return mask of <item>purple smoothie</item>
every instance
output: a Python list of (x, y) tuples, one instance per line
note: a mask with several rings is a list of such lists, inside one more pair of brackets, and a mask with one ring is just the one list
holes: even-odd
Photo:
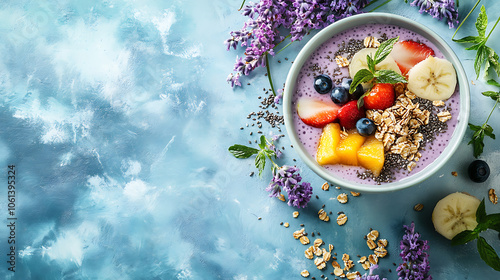
[[(320, 100), (331, 102), (328, 94), (322, 95), (317, 93), (313, 87), (314, 77), (319, 74), (328, 74), (335, 80), (339, 81), (344, 77), (349, 77), (348, 67), (339, 68), (334, 59), (336, 53), (341, 47), (342, 42), (347, 43), (351, 39), (362, 40), (369, 35), (380, 39), (385, 33), (388, 39), (399, 36), (399, 41), (412, 40), (426, 44), (435, 51), (435, 57), (444, 58), (442, 52), (433, 44), (429, 40), (414, 32), (398, 26), (378, 24), (370, 24), (355, 27), (337, 34), (323, 44), (310, 56), (301, 69), (297, 79), (295, 90), (292, 98), (294, 127), (301, 142), (309, 155), (315, 157), (322, 129), (309, 126), (303, 123), (298, 116), (296, 108), (297, 100), (302, 97), (311, 97)], [(444, 150), (452, 136), (457, 124), (460, 106), (458, 84), (455, 92), (445, 103), (445, 108), (451, 113), (452, 118), (446, 122), (448, 128), (437, 135), (432, 143), (428, 143), (419, 151), (422, 155), (415, 168), (410, 172), (406, 170), (399, 170), (395, 172), (395, 181), (401, 181), (412, 176), (418, 176), (418, 173), (435, 160)], [(371, 186), (378, 183), (371, 179), (360, 179), (357, 174), (364, 172), (365, 168), (338, 164), (323, 166), (337, 178)]]

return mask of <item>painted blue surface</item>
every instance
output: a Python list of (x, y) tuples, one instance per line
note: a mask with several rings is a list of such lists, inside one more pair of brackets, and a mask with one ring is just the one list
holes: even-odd
[[(430, 218), (434, 204), (449, 192), (465, 191), (483, 198), (492, 187), (500, 194), (500, 142), (488, 139), (482, 158), (490, 164), (493, 174), (485, 184), (473, 184), (466, 177), (466, 167), (473, 158), (469, 131), (453, 160), (429, 180), (410, 189), (388, 194), (364, 194), (343, 205), (332, 199), (344, 190), (321, 191), (323, 181), (298, 160), (286, 136), (278, 144), (287, 148), (279, 164), (295, 164), (301, 168), (304, 179), (315, 187), (312, 201), (296, 220), (292, 216), (293, 208), (278, 200), (269, 198), (265, 190), (271, 174), (265, 172), (262, 179), (248, 174), (254, 170), (252, 160), (236, 160), (226, 151), (230, 145), (258, 139), (257, 129), (245, 128), (248, 113), (258, 110), (259, 97), (269, 85), (262, 69), (243, 82), (245, 87), (233, 90), (224, 82), (239, 52), (227, 52), (222, 44), (229, 32), (242, 26), (244, 18), (238, 14), (239, 2), (222, 0), (208, 1), (116, 1), (3, 1), (0, 10), (0, 165), (3, 171), (0, 195), (0, 217), (5, 225), (0, 228), (0, 277), (6, 279), (301, 279), (299, 272), (307, 268), (317, 280), (323, 274), (333, 279), (331, 266), (321, 273), (303, 254), (305, 247), (291, 236), (303, 223), (308, 233), (320, 231), (323, 241), (334, 244), (338, 257), (347, 252), (353, 260), (370, 252), (363, 238), (370, 228), (376, 228), (389, 242), (389, 255), (379, 262), (381, 275), (396, 280), (395, 263), (399, 263), (398, 247), (403, 225), (415, 221), (417, 229), (430, 242), (431, 270), (434, 279), (488, 279), (497, 279), (499, 274), (483, 264), (475, 250), (475, 244), (453, 247), (434, 231)], [(403, 15), (429, 26), (444, 38), (461, 58), (471, 83), (471, 122), (478, 124), (485, 120), (493, 103), (479, 93), (489, 88), (473, 74), (473, 54), (451, 40), (454, 30), (400, 1), (393, 1), (379, 10)], [(8, 271), (8, 235), (7, 173), (9, 165), (16, 165), (16, 186), (15, 273)], [(282, 84), (293, 59), (306, 41), (293, 45), (271, 61), (274, 83)], [(348, 215), (349, 220), (344, 227), (318, 220), (317, 212), (324, 204), (333, 219), (340, 210)], [(500, 15), (497, 5), (484, 0), (491, 22)], [(459, 37), (475, 33), (473, 19), (463, 26)], [(500, 32), (497, 28), (489, 43), (499, 52)], [(461, 19), (473, 5), (472, 1), (460, 1)], [(500, 251), (497, 234), (487, 233), (486, 238)], [(492, 127), (498, 132), (500, 125), (497, 108), (491, 120)], [(487, 212), (500, 212), (499, 206), (487, 202)], [(279, 133), (265, 123), (262, 130), (265, 134)], [(412, 211), (416, 203), (424, 204), (423, 212)], [(282, 221), (290, 223), (289, 229), (281, 226)]]

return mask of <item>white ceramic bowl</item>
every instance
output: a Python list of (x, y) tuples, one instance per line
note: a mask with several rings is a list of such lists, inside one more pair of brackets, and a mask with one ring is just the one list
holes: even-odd
[[(324, 179), (337, 186), (356, 191), (365, 192), (383, 192), (400, 190), (422, 182), (442, 167), (454, 153), (461, 142), (467, 127), (470, 110), (470, 97), (466, 74), (458, 58), (453, 51), (442, 38), (425, 26), (409, 19), (395, 15), (383, 13), (367, 13), (350, 17), (339, 21), (327, 27), (314, 36), (304, 47), (300, 52), (294, 62), (287, 77), (283, 101), (285, 123), (287, 131), (292, 143), (302, 160), (316, 173)], [(403, 180), (377, 185), (372, 185), (359, 183), (340, 178), (316, 162), (315, 158), (308, 153), (299, 138), (296, 131), (293, 118), (294, 110), (293, 97), (299, 72), (307, 60), (317, 48), (337, 34), (350, 29), (354, 27), (372, 23), (399, 26), (423, 36), (436, 46), (446, 59), (452, 62), (456, 70), (459, 90), (459, 102), (460, 110), (457, 123), (451, 138), (440, 156), (423, 169)]]

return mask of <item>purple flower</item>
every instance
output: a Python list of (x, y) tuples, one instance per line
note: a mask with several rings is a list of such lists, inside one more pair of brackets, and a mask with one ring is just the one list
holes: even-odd
[(297, 167), (285, 165), (281, 167), (277, 167), (273, 168), (273, 178), (272, 180), (266, 189), (266, 191), (270, 192), (270, 197), (278, 197), (281, 193), (282, 190), (288, 193), (288, 205), (293, 206), (300, 208), (306, 207), (311, 198), (312, 192), (312, 188), (309, 183), (305, 182), (300, 183), (302, 179), (299, 173), (300, 170)]
[(283, 188), (287, 191), (288, 195), (288, 205), (290, 206), (294, 206), (298, 208), (305, 208), (310, 200), (312, 193), (312, 188), (309, 182), (302, 182), (299, 186), (299, 184), (292, 185), (294, 186), (287, 188)]
[(454, 24), (458, 24), (458, 11), (455, 4), (455, 0), (415, 0), (409, 5), (419, 7), (419, 11), (422, 15), (424, 12), (439, 20), (446, 19), (449, 26), (449, 28), (453, 28)]
[[(381, 280), (379, 275), (373, 275), (373, 271), (378, 268), (378, 265), (374, 264), (376, 265), (371, 265), (369, 270), (369, 274), (365, 274), (362, 276), (361, 277), (359, 276), (356, 277), (355, 280)], [(382, 278), (382, 280), (387, 280), (386, 278)]]
[[(265, 61), (267, 55), (275, 55), (274, 48), (286, 38), (287, 32), (290, 37), (291, 41), (299, 41), (312, 30), (324, 28), (329, 24), (335, 21), (360, 12), (363, 7), (370, 1), (368, 0), (261, 0), (256, 3), (251, 3), (243, 7), (242, 11), (242, 15), (248, 18), (241, 30), (230, 32), (230, 38), (224, 41), (227, 50), (236, 49), (238, 45), (245, 47), (245, 58), (237, 59), (233, 69), (241, 75), (248, 75), (258, 67), (266, 66)], [(241, 86), (237, 79), (234, 78), (230, 80), (233, 87), (237, 85)]]
[(401, 256), (403, 263), (400, 264), (397, 269), (398, 275), (400, 280), (406, 279), (425, 280), (430, 280), (433, 278), (428, 273), (430, 268), (427, 250), (429, 249), (428, 240), (420, 240), (420, 234), (416, 232), (414, 223), (412, 222), (410, 226), (404, 225), (405, 230), (405, 234), (400, 242)]

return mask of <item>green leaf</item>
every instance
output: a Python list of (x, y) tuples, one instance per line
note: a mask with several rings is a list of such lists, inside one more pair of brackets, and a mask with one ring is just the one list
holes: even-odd
[(461, 43), (473, 43), (478, 44), (482, 42), (484, 38), (477, 36), (466, 36), (466, 37), (459, 39), (453, 39), (454, 42)]
[(368, 90), (363, 93), (364, 94), (360, 96), (357, 102), (357, 107), (358, 109), (362, 107), (364, 104), (364, 97), (370, 93), (373, 86), (371, 86)]
[(482, 95), (489, 97), (490, 97), (494, 100), (498, 100), (496, 99), (500, 96), (500, 92), (488, 91), (484, 92), (482, 92)]
[(478, 33), (480, 37), (485, 37), (486, 30), (488, 22), (488, 20), (486, 12), (484, 5), (482, 6), (481, 6), (479, 15), (478, 16), (475, 25)]
[(266, 156), (264, 150), (260, 150), (262, 151), (259, 151), (256, 157), (255, 161), (255, 165), (259, 172), (259, 176), (261, 176), (263, 171), (265, 167), (266, 160)]
[(451, 241), (451, 245), (453, 246), (466, 244), (467, 243), (477, 238), (478, 237), (478, 233), (470, 230), (465, 230), (456, 235)]
[(261, 150), (267, 149), (266, 148), (266, 139), (264, 135), (261, 135), (260, 140), (259, 146)]
[(351, 84), (349, 91), (351, 94), (355, 91), (357, 86), (365, 82), (371, 81), (374, 77), (372, 73), (367, 69), (362, 69), (357, 72), (356, 73)]
[(484, 63), (488, 56), (488, 54), (486, 48), (484, 44), (482, 44), (477, 50), (476, 58), (475, 59), (474, 64), (474, 68), (478, 79), (480, 73), (481, 67)]
[(499, 83), (495, 80), (493, 79), (491, 79), (487, 81), (487, 84), (492, 85), (499, 87), (500, 87), (500, 83)]
[(486, 216), (485, 205), (485, 200), (483, 199), (479, 205), (476, 211), (476, 220), (478, 224), (480, 224), (484, 222)]
[(228, 151), (232, 154), (237, 158), (248, 158), (253, 155), (258, 153), (259, 150), (249, 147), (242, 145), (236, 144), (228, 148)]
[(375, 72), (375, 63), (373, 59), (370, 55), (367, 55), (367, 60), (368, 70), (373, 73)]
[(500, 232), (500, 213), (495, 213), (497, 214), (490, 214), (485, 217), (485, 222), (484, 220), (485, 228), (486, 228), (495, 230)]
[(493, 128), (488, 124), (486, 124), (483, 129), (484, 133), (484, 135), (491, 137), (489, 138), (495, 139), (495, 134), (493, 134)]
[(378, 83), (388, 83), (392, 84), (399, 83), (407, 83), (407, 81), (405, 77), (392, 70), (379, 70), (375, 72), (375, 77)]
[(478, 50), (481, 46), (485, 46), (483, 45), (485, 44), (483, 40), (482, 42), (474, 45), (470, 47), (464, 48), (467, 50)]
[(469, 146), (471, 143), (473, 146), (473, 156), (477, 158), (483, 152), (484, 144), (483, 139), (484, 141), (484, 131), (483, 127), (474, 125), (469, 123), (469, 128), (475, 132), (472, 137), (472, 139), (468, 142)]
[(377, 49), (374, 55), (374, 59), (375, 65), (381, 62), (382, 61), (389, 55), (393, 48), (393, 45), (399, 40), (399, 36), (394, 38), (389, 39), (382, 43), (380, 45)]
[(480, 130), (483, 128), (480, 126), (474, 125), (470, 123), (468, 125), (471, 130), (476, 131)]
[(477, 246), (478, 252), (482, 260), (487, 264), (494, 269), (498, 271), (500, 271), (500, 259), (495, 251), (486, 241), (483, 237), (479, 236), (477, 240)]

